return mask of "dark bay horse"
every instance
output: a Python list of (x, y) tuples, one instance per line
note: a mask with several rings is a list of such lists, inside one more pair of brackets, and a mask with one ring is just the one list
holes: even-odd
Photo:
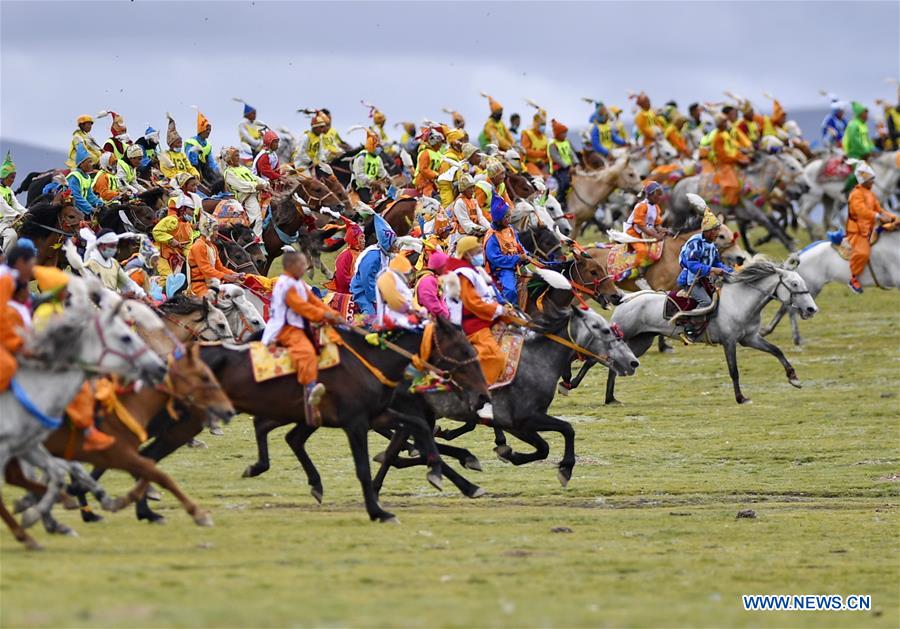
[[(405, 236), (409, 234), (415, 223), (415, 217), (418, 200), (413, 197), (402, 197), (393, 201), (387, 198), (383, 200), (373, 208), (385, 219), (398, 236)], [(375, 244), (374, 217), (370, 216), (365, 219), (363, 226), (367, 245)]]
[[(373, 347), (358, 334), (348, 329), (336, 328), (342, 339), (340, 365), (320, 372), (319, 379), (328, 389), (320, 408), (322, 426), (343, 429), (347, 435), (370, 520), (389, 521), (395, 517), (379, 505), (372, 484), (368, 453), (367, 434), (370, 429), (407, 429), (424, 449), (430, 467), (429, 482), (440, 484), (441, 464), (430, 429), (420, 417), (392, 412), (389, 408), (397, 390), (408, 385), (400, 383), (411, 359), (392, 350)], [(305, 422), (302, 391), (293, 374), (259, 383), (254, 382), (247, 350), (221, 346), (205, 346), (200, 353), (217, 376), (237, 409), (253, 415), (259, 460), (245, 470), (244, 476), (257, 476), (269, 468), (267, 436), (272, 429), (289, 424), (297, 424), (284, 437), (306, 472), (312, 495), (321, 502), (323, 493), (321, 477), (305, 449), (305, 442), (318, 428)], [(430, 361), (438, 368), (445, 370), (459, 391), (460, 405), (467, 407), (470, 418), (489, 396), (475, 351), (462, 332), (444, 319), (435, 323)], [(421, 350), (423, 331), (401, 331), (391, 340), (409, 355)], [(360, 360), (359, 356), (375, 366), (389, 383), (384, 385)]]
[(19, 236), (31, 239), (37, 247), (37, 264), (45, 266), (58, 266), (65, 258), (60, 255), (62, 243), (70, 237), (76, 235), (81, 223), (85, 218), (83, 213), (76, 209), (69, 201), (61, 204), (42, 202), (29, 208), (18, 231)]

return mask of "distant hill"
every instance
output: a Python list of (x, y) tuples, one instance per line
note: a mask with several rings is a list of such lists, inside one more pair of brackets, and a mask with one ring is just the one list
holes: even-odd
[[(5, 156), (8, 149), (11, 153), (17, 168), (17, 178), (13, 187), (17, 187), (21, 180), (31, 172), (36, 171), (40, 172), (54, 168), (63, 167), (68, 155), (63, 151), (13, 140), (0, 139), (0, 156)], [(24, 203), (25, 197), (24, 193), (17, 198)]]

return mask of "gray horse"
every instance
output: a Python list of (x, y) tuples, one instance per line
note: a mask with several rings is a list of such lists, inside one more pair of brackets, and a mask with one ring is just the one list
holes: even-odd
[[(549, 453), (549, 444), (537, 433), (547, 431), (560, 433), (565, 440), (564, 455), (558, 466), (558, 479), (564, 487), (570, 479), (575, 462), (574, 430), (570, 423), (550, 415), (547, 411), (554, 397), (558, 380), (578, 353), (571, 346), (576, 346), (597, 358), (617, 374), (632, 375), (640, 363), (622, 339), (603, 317), (593, 311), (574, 308), (561, 309), (548, 302), (542, 316), (535, 320), (525, 340), (517, 373), (511, 384), (492, 390), (493, 420), (483, 423), (512, 434), (536, 449), (530, 453), (517, 453), (499, 440), (496, 452), (503, 459), (516, 465), (546, 459)], [(395, 398), (396, 402), (390, 408), (406, 413), (430, 416), (430, 420), (440, 417), (466, 422), (466, 426), (451, 432), (438, 434), (452, 439), (474, 428), (471, 411), (456, 393), (445, 392)], [(392, 462), (391, 457), (386, 457), (378, 474), (379, 485)]]
[[(718, 301), (718, 309), (712, 317), (706, 329), (709, 343), (723, 345), (737, 403), (741, 404), (751, 402), (740, 391), (736, 351), (737, 344), (769, 353), (776, 357), (784, 368), (789, 382), (797, 388), (801, 386), (793, 367), (778, 347), (764, 339), (760, 334), (761, 311), (766, 304), (773, 300), (777, 300), (796, 312), (804, 319), (812, 317), (818, 309), (803, 279), (796, 271), (781, 267), (765, 259), (756, 258), (737, 274), (726, 276)], [(668, 296), (664, 293), (642, 290), (625, 299), (615, 310), (611, 321), (619, 325), (630, 348), (640, 357), (651, 345), (656, 335), (661, 334), (676, 338), (685, 330), (677, 315), (669, 319), (665, 317), (664, 310)], [(606, 403), (614, 403), (615, 371), (610, 371), (607, 382)]]
[[(165, 363), (151, 351), (119, 316), (118, 309), (99, 312), (89, 306), (73, 306), (49, 323), (45, 330), (28, 338), (24, 354), (28, 359), (21, 359), (13, 384), (35, 407), (29, 411), (11, 390), (0, 394), (0, 469), (4, 469), (11, 458), (16, 457), (44, 471), (48, 476), (47, 491), (38, 503), (24, 512), (22, 526), (28, 528), (50, 510), (64, 485), (66, 473), (73, 472), (79, 480), (90, 481), (80, 477), (80, 466), (71, 467), (49, 454), (42, 442), (58, 424), (53, 419), (60, 416), (87, 376), (92, 373), (117, 374), (127, 379), (147, 379), (154, 383), (162, 380), (166, 372)], [(19, 540), (34, 548), (37, 544), (15, 524), (5, 507), (0, 503), (4, 519)], [(114, 509), (121, 504), (117, 501), (110, 501), (99, 488), (94, 487), (97, 496), (107, 508)]]

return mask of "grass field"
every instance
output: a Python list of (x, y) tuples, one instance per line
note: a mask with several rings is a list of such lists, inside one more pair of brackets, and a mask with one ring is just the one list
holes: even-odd
[[(720, 348), (678, 346), (674, 355), (647, 354), (636, 376), (618, 381), (619, 407), (602, 406), (604, 375), (597, 369), (571, 397), (557, 399), (552, 412), (575, 423), (578, 462), (568, 489), (559, 487), (553, 465), (561, 455), (561, 440), (551, 437), (551, 460), (515, 469), (492, 457), (492, 435), (480, 430), (460, 440), (481, 458), (485, 471), (465, 473), (489, 492), (474, 502), (458, 495), (449, 483), (441, 495), (425, 482), (423, 467), (390, 474), (381, 503), (400, 517), (399, 527), (368, 522), (343, 433), (322, 430), (309, 443), (325, 482), (325, 504), (318, 506), (308, 492), (305, 477), (277, 430), (273, 435), (272, 470), (258, 479), (241, 479), (241, 470), (256, 458), (249, 418), (236, 417), (223, 437), (204, 436), (208, 450), (183, 450), (162, 464), (216, 518), (214, 529), (196, 528), (167, 494), (156, 508), (169, 518), (165, 527), (135, 522), (130, 512), (113, 515), (100, 524), (82, 525), (74, 512), (55, 512), (82, 535), (78, 538), (52, 538), (35, 529), (47, 551), (28, 554), (4, 531), (0, 538), (0, 625), (5, 626), (556, 626), (839, 626), (896, 628), (900, 623), (900, 483), (897, 374), (900, 369), (899, 295), (873, 289), (854, 297), (845, 286), (829, 286), (819, 299), (821, 313), (802, 327), (808, 344), (799, 350), (791, 347), (787, 325), (772, 337), (787, 352), (805, 385), (801, 391), (790, 387), (774, 357), (739, 349), (743, 389), (755, 404), (736, 406)], [(744, 612), (741, 593), (871, 594), (871, 612)], [(131, 484), (122, 474), (103, 479), (116, 492)], [(754, 509), (756, 519), (735, 518), (741, 509)], [(372, 452), (383, 449), (383, 439), (371, 436)], [(6, 490), (8, 505), (17, 492)]]

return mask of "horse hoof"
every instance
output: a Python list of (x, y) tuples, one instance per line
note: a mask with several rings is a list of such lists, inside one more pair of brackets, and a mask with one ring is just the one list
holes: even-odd
[(660, 348), (660, 353), (662, 353), (669, 354), (674, 353), (674, 349), (671, 345), (665, 345)]
[(463, 463), (464, 468), (480, 472), (483, 471), (482, 467), (478, 458), (471, 455), (466, 457)]
[(421, 454), (418, 450), (414, 448), (410, 448), (409, 450), (408, 448), (408, 454), (410, 458), (418, 458), (422, 455)]
[(377, 518), (381, 524), (391, 524), (400, 525), (400, 520), (394, 515), (389, 513), (385, 513)]
[(386, 458), (386, 451), (384, 450), (375, 455), (373, 458), (373, 461), (380, 464), (383, 464)]
[(569, 388), (565, 387), (561, 382), (557, 386), (557, 391), (560, 395), (564, 396), (568, 396), (570, 391)]
[(487, 491), (482, 488), (476, 486), (473, 491), (472, 491), (466, 496), (472, 499), (476, 499), (486, 495)]
[(507, 445), (500, 446), (495, 446), (494, 451), (500, 460), (509, 463), (512, 455), (513, 451), (511, 447)]
[(796, 378), (792, 378), (794, 379), (789, 379), (789, 383), (794, 387), (799, 389), (802, 388), (802, 384), (800, 380)]
[(101, 507), (106, 511), (114, 513), (119, 511), (129, 504), (128, 498), (123, 496), (111, 499), (106, 496), (101, 502)]
[(146, 518), (149, 524), (156, 525), (166, 525), (167, 521), (165, 517), (154, 513), (152, 517), (148, 517)]
[(145, 497), (147, 500), (160, 501), (162, 500), (162, 494), (157, 488), (150, 486), (145, 493)]
[(605, 404), (611, 406), (621, 406), (622, 402), (614, 398), (611, 399), (606, 401)]
[(210, 514), (206, 512), (201, 512), (193, 517), (194, 522), (199, 526), (208, 527), (212, 527), (214, 524), (213, 520)]
[(438, 473), (430, 472), (425, 476), (429, 483), (439, 491), (443, 492), (443, 487), (442, 476)]
[(265, 466), (256, 464), (252, 464), (246, 468), (242, 474), (242, 478), (249, 478), (258, 476), (268, 470), (268, 466), (266, 464)]
[(742, 396), (738, 398), (737, 399), (737, 403), (742, 405), (747, 404), (752, 404), (752, 400), (748, 398)]
[(41, 519), (41, 513), (36, 507), (32, 506), (33, 507), (29, 507), (23, 512), (21, 524), (22, 528), (29, 528)]
[(323, 488), (320, 484), (319, 486), (315, 486), (311, 487), (310, 494), (317, 500), (318, 504), (322, 504), (323, 500)]
[(566, 488), (571, 478), (572, 472), (571, 468), (563, 468), (558, 468), (557, 477), (562, 487)]
[(85, 508), (81, 510), (81, 518), (84, 523), (93, 523), (102, 521), (104, 519), (103, 516), (93, 512), (90, 508)]
[(40, 551), (44, 550), (44, 547), (34, 539), (28, 536), (23, 540), (21, 540), (27, 550), (32, 551)]

